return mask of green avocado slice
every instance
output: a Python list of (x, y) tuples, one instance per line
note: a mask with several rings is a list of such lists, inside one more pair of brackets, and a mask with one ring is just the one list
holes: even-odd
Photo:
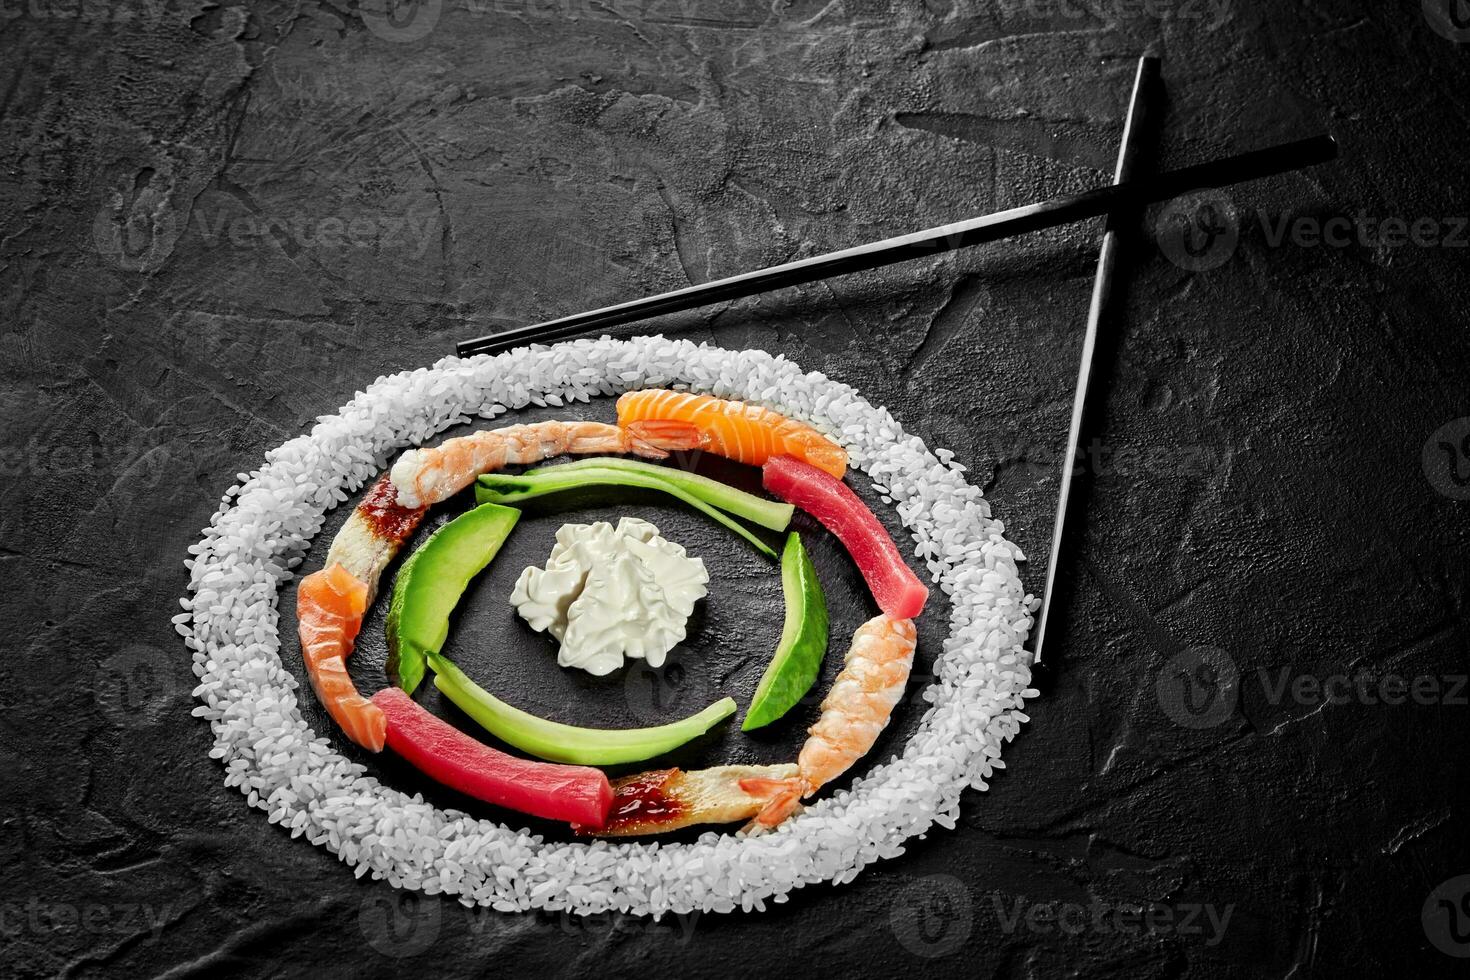
[(448, 636), (449, 617), (470, 581), (493, 560), (521, 515), (518, 509), (483, 503), (440, 528), (403, 564), (396, 577), (386, 625), (388, 648), (387, 670), (394, 683), (411, 696), (425, 675), (427, 655), (439, 652)]
[(794, 512), (794, 505), (761, 497), (742, 491), (713, 479), (671, 466), (657, 465), (639, 460), (620, 457), (590, 457), (571, 462), (539, 467), (526, 471), (525, 476), (559, 478), (587, 470), (609, 470), (646, 475), (672, 484), (710, 505), (775, 531), (783, 531), (788, 528)]
[(829, 618), (825, 597), (814, 567), (797, 533), (790, 532), (780, 560), (785, 610), (783, 629), (776, 651), (758, 685), (741, 727), (743, 731), (751, 731), (776, 721), (798, 703), (817, 680), (828, 643)]
[(435, 686), (472, 719), (501, 740), (528, 753), (550, 761), (579, 765), (612, 765), (640, 761), (668, 752), (702, 735), (738, 709), (735, 701), (726, 696), (698, 713), (662, 726), (636, 729), (596, 729), (576, 727), (544, 719), (504, 703), (474, 683), (454, 663), (436, 652), (427, 657), (435, 673)]
[[(506, 504), (518, 504), (529, 499), (574, 488), (605, 485), (639, 487), (660, 490), (683, 501), (744, 538), (769, 557), (775, 559), (777, 553), (748, 529), (680, 484), (663, 477), (643, 472), (599, 467), (580, 468), (571, 463), (517, 475), (493, 473), (480, 476), (476, 488), (476, 501)], [(728, 488), (733, 495), (741, 492)]]

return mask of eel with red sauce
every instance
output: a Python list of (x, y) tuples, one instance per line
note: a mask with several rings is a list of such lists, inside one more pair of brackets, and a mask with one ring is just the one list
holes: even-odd
[(649, 771), (614, 780), (612, 805), (606, 824), (602, 827), (573, 825), (578, 834), (601, 836), (631, 836), (667, 832), (694, 825), (729, 823), (754, 817), (770, 799), (770, 794), (750, 793), (741, 788), (742, 780), (768, 780), (774, 782), (793, 778), (799, 771), (794, 763), (765, 766), (728, 765), (687, 772), (676, 768)]
[(400, 545), (411, 535), (426, 511), (427, 507), (407, 508), (397, 502), (397, 490), (388, 474), (384, 474), (369, 490), (357, 507), (357, 511), (375, 536)]

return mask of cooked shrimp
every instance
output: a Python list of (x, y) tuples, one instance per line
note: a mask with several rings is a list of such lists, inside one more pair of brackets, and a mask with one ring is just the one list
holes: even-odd
[(801, 797), (809, 797), (842, 774), (872, 748), (902, 694), (910, 674), (916, 642), (916, 631), (912, 621), (881, 615), (863, 624), (855, 633), (843, 667), (822, 704), (818, 721), (808, 730), (810, 736), (799, 753), (797, 777), (784, 780), (749, 779), (741, 781), (741, 788), (754, 795), (770, 795), (770, 800), (752, 822), (752, 827), (773, 828), (798, 808)]
[(547, 421), (478, 432), (449, 440), (434, 448), (407, 450), (392, 467), (391, 478), (397, 490), (397, 504), (410, 509), (441, 502), (468, 486), (478, 475), (514, 464), (530, 464), (563, 454), (608, 454), (631, 453), (653, 459), (665, 458), (670, 450), (692, 449), (700, 445), (701, 435), (693, 424), (672, 424), (647, 432), (636, 432), (606, 423), (587, 421)]

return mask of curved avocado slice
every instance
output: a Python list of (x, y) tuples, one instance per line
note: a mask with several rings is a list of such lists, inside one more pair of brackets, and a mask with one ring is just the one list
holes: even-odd
[[(572, 464), (563, 464), (515, 476), (496, 473), (481, 475), (476, 488), (476, 501), (513, 504), (544, 495), (580, 487), (602, 485), (638, 487), (660, 490), (683, 501), (744, 538), (769, 557), (777, 558), (773, 549), (748, 529), (700, 496), (704, 491), (684, 481), (677, 481), (640, 471), (605, 467), (585, 468)], [(748, 494), (758, 505), (768, 503)], [(727, 487), (732, 495), (740, 492)]]
[(815, 569), (796, 532), (790, 532), (782, 553), (781, 572), (785, 609), (783, 629), (776, 651), (758, 685), (741, 727), (744, 732), (773, 723), (796, 705), (817, 680), (828, 643), (829, 618), (825, 597)]
[(388, 648), (387, 670), (394, 683), (411, 696), (425, 675), (427, 654), (439, 652), (448, 636), (449, 617), (470, 581), (493, 560), (521, 515), (519, 510), (492, 504), (482, 504), (438, 529), (401, 567), (396, 578), (386, 625)]
[(716, 724), (737, 711), (736, 701), (726, 696), (697, 713), (662, 726), (633, 729), (595, 729), (566, 725), (533, 715), (505, 703), (478, 686), (453, 663), (438, 653), (429, 655), (428, 660), (435, 673), (435, 686), (477, 723), (504, 742), (545, 760), (576, 765), (612, 765), (641, 761), (672, 750), (706, 733)]

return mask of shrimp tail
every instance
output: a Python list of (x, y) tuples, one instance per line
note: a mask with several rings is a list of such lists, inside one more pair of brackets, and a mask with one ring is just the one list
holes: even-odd
[(797, 777), (788, 779), (751, 778), (741, 780), (739, 784), (742, 791), (753, 796), (770, 798), (763, 808), (743, 829), (749, 833), (774, 828), (799, 809), (801, 797), (809, 788), (804, 779)]
[(670, 451), (680, 451), (706, 448), (709, 436), (693, 423), (670, 420), (639, 420), (621, 426), (627, 434), (630, 450), (638, 455), (656, 459), (666, 458)]

